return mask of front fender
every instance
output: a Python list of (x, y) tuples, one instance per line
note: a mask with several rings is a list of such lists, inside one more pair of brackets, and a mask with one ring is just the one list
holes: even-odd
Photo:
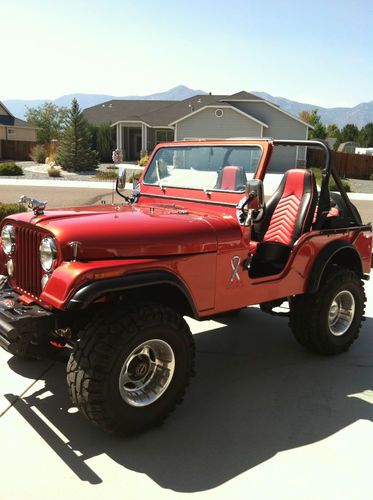
[(96, 281), (87, 283), (80, 287), (71, 297), (67, 304), (66, 309), (75, 311), (84, 309), (100, 297), (107, 294), (117, 293), (132, 289), (158, 285), (169, 285), (177, 289), (182, 293), (195, 317), (197, 317), (197, 313), (191, 296), (187, 288), (181, 280), (170, 272), (160, 270), (158, 271), (146, 271), (129, 274), (121, 277)]

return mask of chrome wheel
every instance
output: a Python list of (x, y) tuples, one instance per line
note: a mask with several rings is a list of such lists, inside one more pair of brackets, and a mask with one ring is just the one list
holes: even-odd
[(142, 407), (147, 406), (155, 402), (165, 391), (172, 380), (175, 369), (175, 358), (174, 353), (169, 344), (162, 340), (158, 339), (153, 339), (142, 343), (132, 351), (125, 361), (119, 376), (119, 389), (121, 396), (125, 402), (134, 407)]
[(336, 295), (332, 302), (329, 310), (328, 319), (329, 328), (331, 332), (335, 336), (340, 336), (344, 334), (348, 330), (351, 325), (354, 318), (355, 312), (355, 300), (353, 295), (350, 291), (344, 290)]

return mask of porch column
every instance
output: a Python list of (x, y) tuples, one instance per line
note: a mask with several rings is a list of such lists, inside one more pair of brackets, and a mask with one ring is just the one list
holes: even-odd
[(121, 125), (119, 122), (116, 126), (116, 149), (121, 149), (121, 134), (122, 132)]
[(142, 124), (142, 150), (145, 154), (147, 151), (147, 126), (144, 124)]
[(119, 124), (119, 142), (118, 149), (123, 150), (123, 125), (121, 124)]

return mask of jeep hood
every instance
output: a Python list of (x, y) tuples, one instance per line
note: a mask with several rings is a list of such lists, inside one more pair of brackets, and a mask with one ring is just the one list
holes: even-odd
[(201, 215), (197, 213), (189, 213), (179, 208), (142, 205), (135, 206), (101, 207), (88, 207), (66, 210), (56, 210), (46, 211), (43, 215), (35, 216), (29, 212), (15, 216), (17, 220), (30, 223), (37, 226), (41, 229), (53, 234), (64, 259), (68, 260), (72, 258), (72, 250), (70, 243), (75, 241), (80, 243), (78, 254), (79, 260), (91, 260), (136, 257), (146, 257), (213, 252), (217, 251), (218, 245), (218, 232), (224, 241), (241, 240), (241, 234), (238, 224), (231, 220), (225, 220), (213, 215)]

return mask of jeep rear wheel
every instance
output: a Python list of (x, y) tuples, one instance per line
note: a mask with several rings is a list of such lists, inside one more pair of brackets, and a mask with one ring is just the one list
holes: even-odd
[(297, 340), (310, 351), (322, 354), (336, 354), (347, 350), (358, 336), (363, 318), (366, 299), (362, 282), (355, 272), (336, 266), (332, 266), (316, 294), (307, 294), (296, 296), (290, 300), (290, 326)]
[(194, 356), (194, 344), (189, 328), (184, 319), (173, 310), (165, 306), (152, 303), (148, 303), (124, 310), (113, 309), (97, 314), (81, 333), (77, 346), (70, 357), (67, 369), (67, 379), (71, 400), (88, 419), (105, 431), (123, 435), (140, 431), (162, 422), (183, 398), (186, 387), (193, 372)]

